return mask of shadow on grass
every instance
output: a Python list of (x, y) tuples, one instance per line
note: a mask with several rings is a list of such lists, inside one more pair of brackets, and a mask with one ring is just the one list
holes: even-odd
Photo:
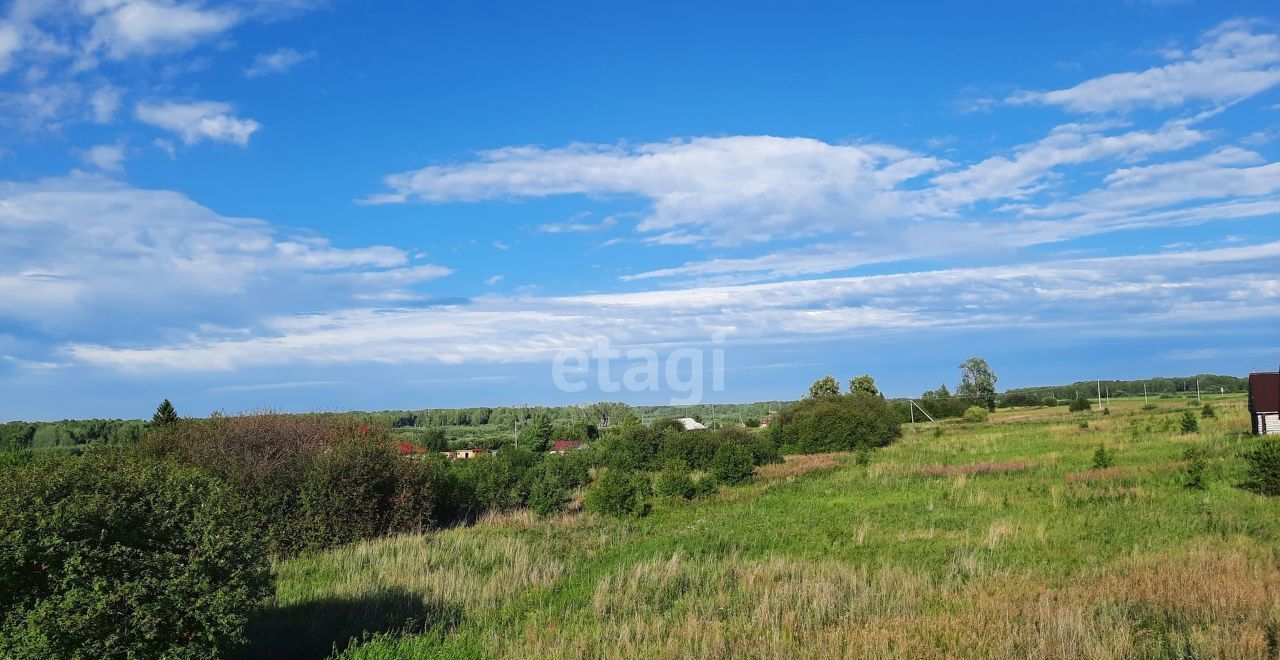
[(336, 650), (340, 651), (365, 634), (402, 631), (419, 632), (433, 629), (443, 631), (453, 630), (461, 621), (464, 612), (459, 606), (442, 602), (424, 601), (421, 595), (414, 595), (402, 589), (391, 589), (375, 595), (349, 599), (329, 598), (294, 605), (264, 608), (252, 616), (246, 631), (250, 643), (238, 654), (240, 658), (309, 659), (326, 658)]

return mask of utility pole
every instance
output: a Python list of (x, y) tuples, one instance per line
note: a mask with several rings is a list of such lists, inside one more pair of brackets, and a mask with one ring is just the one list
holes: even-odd
[(1097, 390), (1098, 402), (1100, 406), (1103, 405), (1102, 396), (1102, 391), (1100, 383), (1100, 379), (1097, 383)]
[(1144, 404), (1148, 404), (1147, 385), (1144, 381)]
[(1197, 391), (1197, 402), (1200, 403), (1201, 401), (1200, 383), (1200, 379), (1198, 378), (1196, 379)]

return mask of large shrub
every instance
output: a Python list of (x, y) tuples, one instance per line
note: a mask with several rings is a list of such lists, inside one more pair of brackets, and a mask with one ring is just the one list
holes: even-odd
[(310, 465), (299, 492), (300, 515), (306, 521), (307, 547), (324, 547), (375, 537), (392, 532), (411, 532), (431, 528), (437, 521), (436, 502), (442, 459), (433, 456), (411, 459), (400, 457), (392, 446), (383, 441), (358, 437), (334, 443)]
[(965, 410), (962, 417), (963, 421), (971, 423), (978, 423), (987, 421), (989, 417), (989, 413), (988, 409), (980, 406), (971, 406)]
[(775, 445), (802, 453), (811, 453), (852, 450), (862, 447), (877, 447), (889, 444), (901, 436), (899, 417), (885, 400), (879, 397), (853, 396), (833, 396), (802, 400), (779, 413), (769, 430)]
[(640, 472), (617, 469), (606, 469), (588, 488), (585, 500), (587, 510), (606, 515), (621, 517), (631, 515), (637, 516), (647, 514), (650, 507), (648, 500), (652, 493), (652, 488), (648, 476)]
[(1247, 473), (1246, 486), (1252, 490), (1261, 494), (1275, 496), (1280, 495), (1280, 439), (1268, 437), (1262, 440), (1251, 450), (1244, 454), (1247, 464)]
[(575, 490), (587, 484), (590, 478), (586, 462), (581, 456), (575, 454), (547, 455), (525, 474), (527, 486), (529, 507), (537, 514), (544, 516), (564, 512)]
[(6, 473), (0, 483), (0, 656), (19, 658), (204, 658), (224, 654), (242, 643), (247, 614), (270, 593), (268, 558), (235, 492), (219, 481), (191, 468), (178, 467), (112, 450), (71, 458), (37, 460)]
[(228, 482), (246, 502), (273, 555), (285, 556), (393, 532), (420, 530), (448, 517), (443, 468), (436, 457), (399, 457), (388, 427), (352, 416), (282, 415), (268, 412), (234, 416), (216, 416), (203, 420), (187, 419), (156, 430), (135, 449), (141, 457), (155, 457), (197, 467)]
[(720, 483), (729, 484), (737, 484), (747, 480), (753, 475), (755, 465), (751, 451), (744, 445), (732, 442), (724, 442), (718, 448), (710, 466), (710, 472)]
[(528, 502), (530, 485), (526, 477), (537, 461), (537, 456), (530, 450), (506, 446), (494, 453), (480, 455), (470, 459), (455, 461), (452, 465), (456, 481), (456, 491), (454, 496), (464, 518), (473, 518), (488, 511), (503, 511), (522, 507)]
[(1089, 399), (1082, 397), (1078, 397), (1072, 399), (1068, 407), (1069, 411), (1073, 413), (1078, 412), (1085, 412), (1091, 410), (1091, 403)]

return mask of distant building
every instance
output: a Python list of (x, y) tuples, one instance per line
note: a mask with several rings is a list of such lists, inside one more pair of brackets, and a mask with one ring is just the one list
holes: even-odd
[(1249, 374), (1249, 409), (1251, 417), (1251, 425), (1254, 434), (1280, 434), (1280, 372), (1264, 372)]
[(488, 450), (481, 448), (472, 448), (441, 452), (444, 457), (450, 460), (470, 459), (480, 455), (488, 453)]
[(692, 418), (686, 417), (675, 420), (683, 426), (684, 430), (705, 430), (707, 427)]
[(583, 441), (575, 440), (558, 440), (553, 442), (550, 453), (557, 454), (564, 454), (580, 447), (583, 443)]
[(397, 451), (399, 455), (406, 455), (410, 456), (424, 454), (428, 452), (428, 450), (413, 444), (407, 441), (399, 441), (397, 444)]
[(760, 420), (759, 428), (768, 428), (772, 423), (772, 417), (765, 417)]

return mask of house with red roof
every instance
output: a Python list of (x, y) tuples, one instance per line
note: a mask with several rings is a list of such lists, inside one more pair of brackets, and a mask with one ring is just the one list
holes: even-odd
[(553, 442), (550, 453), (559, 454), (564, 454), (580, 447), (583, 443), (583, 441), (575, 440), (558, 440)]

